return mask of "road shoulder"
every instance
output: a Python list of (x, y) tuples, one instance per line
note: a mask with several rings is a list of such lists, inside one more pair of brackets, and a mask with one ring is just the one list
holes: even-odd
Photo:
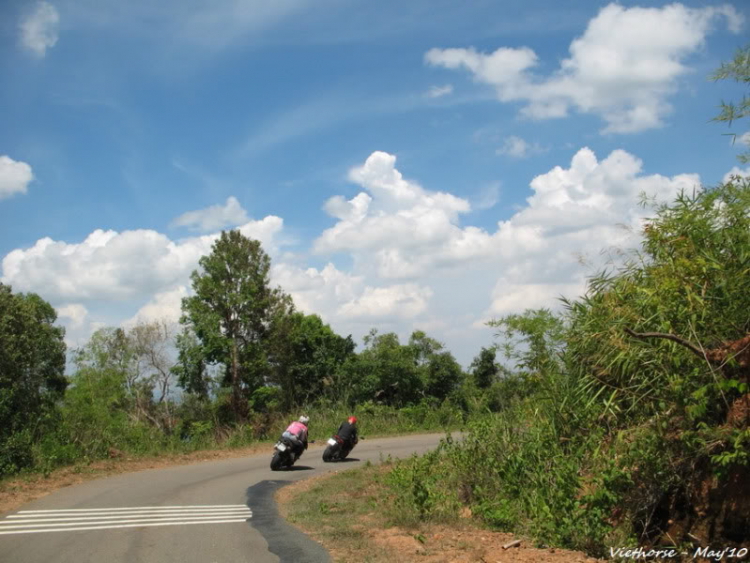
[(494, 532), (484, 528), (473, 520), (468, 509), (452, 523), (406, 526), (393, 525), (387, 508), (394, 500), (381, 480), (388, 468), (381, 465), (366, 466), (348, 471), (343, 470), (296, 482), (277, 491), (276, 498), (280, 514), (290, 523), (323, 545), (337, 562), (369, 561), (375, 563), (409, 562), (436, 563), (460, 562), (577, 563), (593, 563), (598, 561), (582, 553), (556, 549), (536, 549), (530, 541), (522, 538), (519, 547), (502, 548), (518, 538), (510, 534)]

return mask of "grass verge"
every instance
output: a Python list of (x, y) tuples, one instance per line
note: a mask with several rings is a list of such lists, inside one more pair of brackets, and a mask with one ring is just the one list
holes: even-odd
[(381, 465), (366, 465), (362, 468), (340, 472), (298, 482), (280, 489), (276, 497), (281, 515), (324, 546), (336, 562), (355, 562), (384, 563), (416, 561), (426, 563), (471, 562), (576, 563), (597, 561), (581, 553), (563, 550), (532, 548), (530, 542), (523, 540), (520, 547), (505, 550), (502, 546), (518, 538), (510, 534), (492, 532), (474, 520), (468, 509), (441, 523), (423, 523), (410, 526), (393, 524), (403, 520), (398, 516), (393, 489), (388, 486), (386, 477), (393, 467), (387, 460)]

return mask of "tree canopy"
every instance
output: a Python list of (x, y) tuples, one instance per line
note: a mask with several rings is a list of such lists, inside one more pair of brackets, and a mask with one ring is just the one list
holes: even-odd
[(180, 321), (192, 330), (197, 338), (201, 352), (191, 352), (191, 348), (181, 348), (180, 362), (184, 367), (183, 377), (195, 380), (195, 370), (202, 362), (224, 364), (225, 386), (231, 387), (231, 406), (236, 419), (246, 418), (249, 399), (255, 389), (263, 385), (269, 373), (266, 342), (269, 335), (274, 307), (284, 296), (282, 290), (270, 288), (270, 258), (263, 250), (259, 241), (247, 238), (237, 230), (223, 231), (212, 247), (212, 252), (198, 261), (202, 271), (195, 270), (191, 275), (192, 285), (195, 295), (182, 299), (183, 316)]
[(31, 464), (31, 446), (46, 426), (45, 419), (53, 411), (54, 403), (62, 397), (67, 385), (64, 375), (66, 352), (63, 328), (54, 326), (57, 316), (51, 305), (34, 293), (14, 294), (10, 286), (0, 283), (0, 474), (13, 472)]

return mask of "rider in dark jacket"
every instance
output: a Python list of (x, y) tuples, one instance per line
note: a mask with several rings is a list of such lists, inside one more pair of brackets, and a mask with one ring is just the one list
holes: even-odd
[(346, 422), (345, 420), (340, 426), (337, 432), (338, 437), (344, 441), (344, 446), (350, 450), (358, 443), (357, 418), (351, 415)]

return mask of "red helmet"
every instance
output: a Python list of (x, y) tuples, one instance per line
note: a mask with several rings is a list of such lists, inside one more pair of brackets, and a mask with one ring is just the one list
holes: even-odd
[(357, 419), (355, 416), (351, 416), (348, 418), (348, 422), (351, 424), (355, 424), (357, 423)]

